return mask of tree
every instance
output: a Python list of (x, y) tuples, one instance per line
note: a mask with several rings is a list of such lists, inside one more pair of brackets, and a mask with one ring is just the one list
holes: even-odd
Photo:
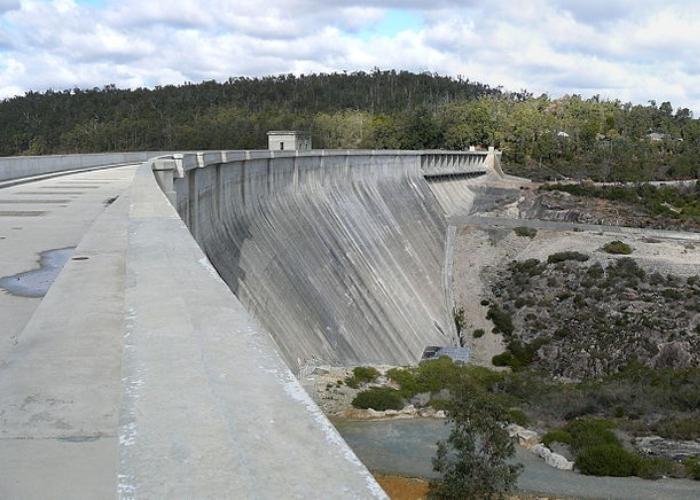
[(507, 463), (515, 451), (514, 445), (505, 428), (508, 418), (507, 410), (494, 395), (486, 392), (468, 380), (462, 379), (451, 388), (452, 397), (448, 411), (448, 423), (452, 424), (453, 428), (447, 440), (439, 442), (436, 456), (433, 460), (434, 470), (442, 475), (441, 480), (432, 482), (430, 486), (429, 498), (454, 500), (461, 499), (501, 497), (515, 486), (521, 466)]

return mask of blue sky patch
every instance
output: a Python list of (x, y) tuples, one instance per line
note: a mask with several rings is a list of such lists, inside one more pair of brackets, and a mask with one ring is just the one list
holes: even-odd
[(390, 37), (400, 32), (409, 30), (414, 31), (420, 30), (424, 26), (424, 21), (421, 15), (414, 11), (401, 9), (387, 9), (384, 14), (383, 18), (378, 22), (364, 29), (357, 32), (356, 36), (364, 40), (382, 36)]

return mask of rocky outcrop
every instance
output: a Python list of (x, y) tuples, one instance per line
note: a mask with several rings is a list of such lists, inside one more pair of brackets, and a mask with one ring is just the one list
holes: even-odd
[(634, 442), (635, 447), (641, 452), (648, 455), (670, 459), (675, 461), (679, 461), (695, 457), (700, 457), (700, 442), (690, 440), (686, 441), (666, 439), (658, 436), (649, 436), (645, 437), (636, 438)]
[(409, 405), (400, 410), (391, 410), (379, 411), (372, 409), (365, 409), (349, 408), (335, 415), (337, 417), (352, 420), (371, 420), (394, 419), (422, 417), (425, 418), (446, 418), (446, 414), (443, 410), (439, 410), (429, 407), (418, 409), (411, 405)]
[(515, 424), (510, 424), (507, 428), (510, 437), (513, 437), (517, 439), (519, 445), (527, 449), (531, 449), (535, 445), (539, 444), (539, 434), (536, 432)]
[(538, 444), (531, 448), (532, 452), (544, 459), (546, 463), (552, 467), (562, 470), (573, 470), (574, 462), (568, 460), (563, 456), (552, 451), (549, 448), (542, 444)]
[(690, 343), (686, 341), (673, 341), (660, 344), (658, 347), (659, 353), (652, 359), (653, 367), (663, 369), (667, 368), (676, 369), (681, 369), (691, 367), (693, 358), (690, 352), (691, 348)]
[(517, 439), (519, 445), (530, 451), (543, 459), (550, 466), (562, 470), (573, 470), (574, 462), (569, 460), (562, 455), (554, 452), (546, 446), (540, 443), (540, 437), (538, 433), (515, 424), (511, 424), (507, 428), (509, 435)]

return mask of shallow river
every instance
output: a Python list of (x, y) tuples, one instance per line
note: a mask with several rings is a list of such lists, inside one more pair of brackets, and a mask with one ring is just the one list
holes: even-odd
[[(442, 420), (431, 419), (406, 419), (387, 421), (334, 421), (338, 430), (359, 457), (371, 471), (417, 477), (434, 477), (431, 462), (436, 450), (436, 441), (447, 437), (448, 429)], [(525, 467), (519, 478), (518, 487), (522, 492), (560, 495), (584, 498), (644, 499), (700, 499), (700, 482), (687, 480), (667, 479), (653, 481), (636, 478), (618, 478), (586, 476), (572, 472), (553, 469), (533, 454), (518, 447), (515, 461), (522, 463)]]

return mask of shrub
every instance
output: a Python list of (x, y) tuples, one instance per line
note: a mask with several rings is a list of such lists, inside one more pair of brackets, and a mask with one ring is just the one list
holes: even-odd
[(437, 411), (441, 410), (445, 411), (449, 410), (450, 406), (450, 402), (449, 400), (441, 399), (431, 399), (429, 403), (429, 407), (430, 406)]
[(356, 408), (365, 409), (371, 408), (378, 411), (382, 411), (391, 409), (396, 410), (403, 408), (403, 401), (398, 391), (393, 389), (384, 387), (380, 388), (375, 387), (361, 392), (353, 399), (352, 406)]
[(420, 392), (435, 392), (448, 387), (452, 384), (457, 381), (462, 370), (460, 366), (456, 365), (449, 357), (444, 356), (438, 359), (425, 361), (421, 363), (416, 370), (416, 378)]
[(511, 422), (521, 426), (525, 426), (529, 423), (529, 419), (525, 413), (519, 409), (513, 408), (508, 410), (508, 420)]
[(567, 432), (563, 430), (559, 429), (555, 429), (546, 433), (542, 436), (541, 440), (544, 445), (548, 447), (553, 443), (556, 442), (568, 445), (570, 445), (572, 441), (572, 436)]
[(486, 299), (482, 299), (480, 302), (481, 305), (484, 306), (488, 306), (490, 303), (490, 301)]
[(510, 314), (504, 311), (496, 305), (491, 305), (487, 313), (487, 319), (490, 319), (494, 325), (494, 333), (502, 333), (506, 335), (512, 334), (514, 328)]
[(540, 260), (533, 258), (522, 261), (513, 261), (509, 267), (510, 267), (511, 272), (517, 273), (521, 273), (525, 274), (529, 276), (535, 276), (541, 274), (544, 270), (544, 266), (540, 265)]
[(675, 463), (670, 460), (662, 458), (643, 457), (639, 457), (635, 474), (639, 477), (647, 479), (658, 479), (670, 476), (675, 472)]
[(601, 445), (609, 445), (620, 446), (619, 441), (615, 435), (610, 429), (615, 427), (613, 422), (604, 419), (588, 418), (582, 418), (570, 422), (565, 425), (562, 430), (566, 431), (571, 437), (571, 442), (569, 443), (574, 451)]
[(360, 366), (353, 369), (353, 376), (357, 379), (361, 381), (369, 383), (374, 381), (378, 378), (380, 374), (378, 370), (373, 367), (368, 367)]
[(619, 240), (615, 240), (608, 243), (603, 246), (604, 251), (610, 254), (614, 254), (627, 255), (631, 254), (633, 250), (631, 246)]
[(537, 234), (537, 229), (528, 227), (521, 226), (519, 227), (514, 228), (514, 231), (517, 236), (523, 237), (527, 237), (531, 239), (534, 238)]
[(604, 275), (604, 270), (600, 263), (594, 263), (588, 268), (587, 273), (588, 276), (593, 279), (599, 279), (603, 277)]
[(453, 318), (456, 329), (458, 334), (462, 332), (466, 323), (465, 318), (465, 313), (464, 308), (460, 306), (460, 307), (453, 309)]
[(359, 388), (360, 384), (354, 377), (350, 376), (349, 376), (345, 378), (344, 383), (349, 387), (355, 389)]
[(534, 361), (537, 351), (543, 346), (549, 343), (551, 340), (548, 336), (543, 336), (534, 339), (532, 342), (524, 344), (516, 341), (510, 342), (508, 345), (508, 351), (512, 354), (513, 362), (510, 366), (514, 369), (520, 369), (526, 367)]
[(670, 301), (683, 299), (684, 296), (682, 292), (676, 289), (671, 288), (667, 288), (663, 290), (662, 289), (661, 295), (666, 299)]
[(688, 477), (695, 480), (700, 480), (700, 460), (697, 458), (689, 458), (684, 461), (683, 464), (685, 466), (685, 470)]
[(550, 264), (558, 263), (571, 260), (580, 262), (584, 262), (589, 260), (589, 256), (585, 254), (575, 251), (565, 251), (563, 252), (559, 252), (548, 256), (547, 262)]
[(508, 351), (503, 353), (499, 354), (492, 357), (492, 365), (499, 367), (503, 367), (510, 366), (512, 362), (512, 356)]
[(485, 333), (486, 332), (482, 329), (475, 329), (473, 333), (473, 338), (478, 338), (482, 337)]
[(378, 370), (372, 367), (364, 367), (360, 366), (353, 369), (353, 375), (345, 378), (345, 382), (349, 387), (354, 388), (358, 388), (361, 384), (374, 382), (380, 374)]
[(688, 417), (686, 418), (674, 418), (662, 420), (652, 427), (658, 435), (665, 438), (679, 440), (693, 440), (700, 439), (700, 418), (694, 417)]
[(407, 399), (412, 397), (420, 391), (414, 371), (408, 369), (398, 368), (393, 368), (387, 371), (387, 376), (400, 386), (400, 392), (401, 396)]
[(575, 463), (580, 472), (587, 475), (625, 477), (635, 475), (637, 471), (639, 460), (638, 456), (627, 451), (618, 445), (606, 444), (602, 444), (585, 448), (577, 455)]
[(623, 257), (609, 264), (607, 268), (607, 271), (609, 278), (617, 278), (628, 279), (633, 278), (644, 279), (646, 275), (645, 271), (638, 265), (634, 259), (627, 257)]

